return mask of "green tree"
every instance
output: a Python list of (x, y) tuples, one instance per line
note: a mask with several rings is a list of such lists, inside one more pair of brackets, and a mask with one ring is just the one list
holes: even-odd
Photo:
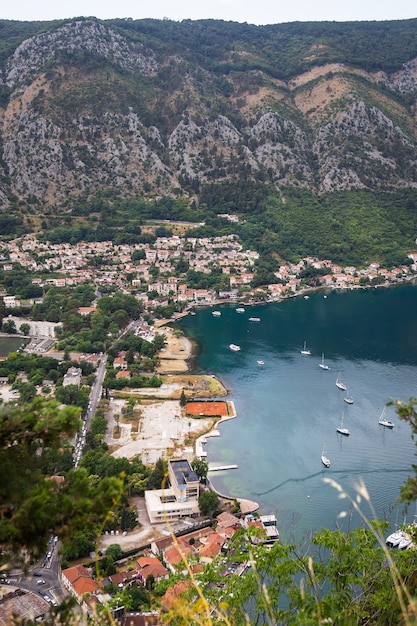
[(41, 549), (45, 544), (47, 530), (54, 524), (53, 513), (55, 495), (50, 483), (44, 482), (41, 467), (41, 459), (47, 451), (56, 449), (65, 444), (66, 438), (75, 433), (79, 425), (78, 412), (74, 407), (59, 408), (59, 403), (54, 400), (46, 401), (38, 397), (28, 404), (21, 406), (4, 405), (0, 409), (0, 462), (2, 469), (0, 476), (0, 491), (3, 514), (0, 524), (0, 541), (6, 549), (17, 549), (25, 544), (29, 549)]
[(29, 335), (30, 331), (30, 325), (27, 323), (22, 323), (19, 329), (20, 333), (26, 336)]
[(10, 319), (5, 320), (7, 321), (3, 321), (2, 327), (2, 331), (5, 333), (10, 334), (16, 334), (17, 332), (15, 321)]
[(154, 469), (150, 475), (148, 479), (148, 489), (160, 489), (167, 485), (167, 461), (161, 458), (159, 458), (156, 463)]
[(205, 459), (201, 459), (197, 457), (196, 457), (191, 461), (191, 465), (193, 469), (201, 481), (205, 481), (206, 480), (209, 467), (208, 463)]
[(206, 516), (210, 516), (217, 512), (220, 505), (220, 501), (218, 496), (215, 492), (210, 490), (207, 490), (202, 492), (198, 499), (199, 507), (202, 514)]
[(17, 381), (14, 386), (19, 391), (20, 397), (20, 401), (23, 403), (27, 403), (34, 399), (36, 395), (36, 389), (35, 385), (31, 382), (25, 382)]
[(3, 297), (0, 297), (0, 329), (2, 326), (4, 316), (5, 318), (6, 312), (6, 308)]
[(123, 554), (123, 552), (119, 544), (112, 544), (106, 548), (106, 555), (112, 558), (114, 562), (122, 558)]

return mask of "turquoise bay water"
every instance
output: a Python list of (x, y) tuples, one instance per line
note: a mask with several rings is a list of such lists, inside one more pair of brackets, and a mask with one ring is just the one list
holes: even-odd
[[(287, 540), (294, 540), (321, 527), (334, 528), (337, 524), (344, 530), (362, 523), (357, 513), (338, 520), (339, 512), (350, 509), (347, 501), (338, 499), (334, 488), (322, 481), (324, 477), (333, 477), (350, 495), (355, 496), (355, 485), (361, 478), (365, 482), (377, 515), (394, 523), (403, 520), (403, 508), (396, 503), (400, 487), (411, 473), (416, 451), (409, 425), (397, 418), (394, 407), (387, 408), (385, 416), (396, 424), (392, 431), (380, 426), (378, 420), (385, 404), (390, 398), (407, 400), (417, 396), (417, 286), (408, 285), (385, 289), (361, 290), (311, 294), (308, 300), (300, 297), (273, 304), (246, 308), (245, 313), (237, 313), (234, 306), (221, 306), (222, 317), (213, 317), (209, 308), (181, 320), (181, 326), (185, 332), (199, 343), (199, 354), (195, 364), (198, 371), (215, 374), (222, 380), (236, 406), (238, 418), (220, 425), (221, 437), (210, 439), (206, 447), (209, 462), (239, 465), (237, 470), (211, 473), (210, 477), (215, 488), (227, 495), (252, 499), (260, 503), (260, 513), (276, 513), (281, 536)], [(352, 406), (343, 401), (344, 394), (335, 384), (339, 372), (354, 401)], [(332, 465), (326, 470), (320, 461), (323, 445)], [(345, 438), (335, 431), (342, 421), (352, 434)], [(319, 367), (323, 351), (330, 369), (326, 372)], [(312, 356), (300, 355), (304, 340), (312, 351)], [(228, 347), (231, 342), (240, 345), (241, 352), (233, 352)], [(248, 321), (250, 316), (260, 316), (260, 323)], [(414, 505), (407, 516), (410, 522), (415, 512)], [(372, 517), (368, 506), (362, 510)]]

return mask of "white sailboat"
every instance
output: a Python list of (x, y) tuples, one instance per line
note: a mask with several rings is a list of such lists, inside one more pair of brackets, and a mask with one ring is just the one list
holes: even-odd
[(337, 388), (343, 391), (345, 391), (347, 390), (347, 386), (342, 382), (341, 383), (340, 376), (340, 371), (339, 373), (336, 382), (336, 384), (335, 382)]
[(326, 455), (325, 454), (325, 445), (323, 445), (322, 455), (321, 456), (321, 460), (324, 466), (328, 468), (329, 466), (330, 468), (330, 461)]
[(324, 370), (329, 370), (329, 366), (324, 362), (324, 353), (322, 353), (322, 360), (320, 364), (319, 365), (320, 368)]
[(303, 355), (311, 355), (311, 351), (308, 349), (307, 348), (306, 341), (304, 341), (304, 345), (303, 349), (299, 352)]
[(384, 415), (386, 409), (385, 405), (379, 419), (379, 424), (383, 426), (391, 429), (394, 427), (394, 423), (391, 421), (385, 418)]
[(344, 398), (343, 397), (345, 403), (349, 404), (353, 404), (353, 399), (348, 392), (347, 390), (346, 393), (346, 394)]
[(342, 412), (342, 414), (341, 423), (339, 427), (336, 428), (337, 432), (345, 436), (349, 436), (350, 435), (350, 431), (346, 428), (343, 427), (344, 416)]

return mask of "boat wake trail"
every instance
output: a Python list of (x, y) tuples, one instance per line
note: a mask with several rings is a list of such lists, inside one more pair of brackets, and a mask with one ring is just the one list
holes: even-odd
[(387, 473), (391, 474), (396, 473), (410, 473), (410, 468), (399, 469), (387, 468), (377, 468), (379, 469), (361, 470), (333, 470), (329, 471), (324, 469), (313, 474), (299, 478), (290, 478), (267, 490), (260, 492), (255, 492), (253, 496), (262, 496), (273, 492), (290, 483), (301, 483), (306, 482), (318, 476), (329, 475), (334, 478), (336, 474), (342, 478), (347, 478), (356, 475), (358, 476), (367, 475), (378, 473), (378, 474)]

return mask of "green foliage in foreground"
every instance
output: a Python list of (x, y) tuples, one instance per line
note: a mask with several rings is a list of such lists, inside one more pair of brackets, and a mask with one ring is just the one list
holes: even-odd
[[(171, 611), (160, 616), (164, 623), (182, 626), (208, 625), (243, 626), (266, 624), (309, 625), (334, 624), (345, 626), (364, 624), (383, 626), (398, 624), (409, 626), (417, 624), (417, 567), (415, 550), (389, 551), (383, 539), (389, 524), (372, 520), (373, 509), (365, 484), (359, 481), (354, 497), (346, 493), (336, 481), (328, 477), (325, 481), (335, 489), (335, 495), (347, 504), (340, 517), (347, 516), (353, 508), (363, 519), (362, 527), (346, 532), (323, 529), (313, 537), (308, 545), (284, 545), (277, 541), (270, 549), (261, 544), (257, 529), (241, 529), (229, 543), (228, 561), (236, 561), (236, 567), (249, 565), (241, 577), (235, 571), (226, 575), (222, 556), (204, 569), (201, 574), (191, 574), (191, 584), (182, 601)], [(121, 507), (128, 513), (120, 479), (115, 477), (122, 472), (126, 484), (133, 488), (135, 482), (144, 483), (146, 472), (138, 457), (132, 461), (112, 458), (99, 441), (92, 442), (81, 469), (67, 471), (63, 487), (46, 480), (41, 459), (52, 451), (57, 451), (78, 426), (77, 412), (72, 406), (60, 410), (56, 401), (37, 399), (22, 408), (11, 405), (3, 406), (0, 424), (0, 459), (3, 471), (0, 477), (0, 490), (3, 515), (0, 524), (0, 536), (4, 559), (9, 551), (17, 551), (24, 545), (36, 554), (42, 549), (48, 532), (58, 531), (63, 538), (70, 537), (65, 554), (82, 546), (85, 552), (92, 546), (85, 531), (86, 527), (98, 536), (112, 512)], [(407, 404), (396, 402), (398, 415), (410, 423), (413, 434), (417, 434), (417, 397)], [(44, 624), (60, 623), (64, 626), (77, 623), (77, 613), (65, 602), (63, 608), (52, 609), (54, 621), (45, 620)], [(417, 465), (413, 473), (402, 490), (401, 499), (408, 504), (417, 499)], [(160, 481), (166, 474), (166, 463), (161, 458), (154, 471), (155, 487), (160, 487)], [(106, 614), (97, 614), (90, 623), (99, 626), (110, 623)], [(131, 608), (148, 605), (149, 596), (143, 595)], [(111, 571), (114, 564), (110, 558), (102, 566)], [(167, 586), (155, 588), (156, 596), (163, 593)], [(98, 471), (100, 458), (103, 463), (101, 477)], [(184, 576), (180, 573), (171, 580), (177, 581)], [(120, 552), (114, 547), (114, 559)]]
[(8, 404), (1, 407), (0, 422), (0, 465), (2, 469), (0, 477), (0, 500), (2, 515), (0, 522), (0, 541), (3, 558), (7, 560), (9, 553), (18, 553), (23, 546), (35, 555), (43, 552), (49, 533), (57, 533), (64, 539), (87, 527), (97, 527), (121, 496), (121, 484), (118, 479), (108, 478), (95, 485), (90, 482), (87, 471), (71, 470), (65, 474), (63, 483), (53, 479), (45, 472), (50, 465), (48, 460), (64, 454), (70, 438), (79, 427), (79, 407), (60, 407), (58, 401), (36, 397), (33, 401), (23, 406)]
[[(410, 597), (416, 593), (415, 568), (415, 556), (412, 552), (388, 554), (384, 544), (382, 532), (385, 526), (375, 523), (366, 528), (359, 528), (348, 533), (337, 531), (322, 530), (313, 539), (313, 544), (308, 547), (308, 552), (294, 546), (285, 546), (278, 542), (270, 549), (260, 546), (252, 546), (247, 557), (252, 565), (243, 576), (233, 575), (219, 578), (212, 572), (204, 582), (204, 593), (214, 607), (219, 607), (222, 618), (219, 623), (237, 626), (261, 624), (317, 625), (326, 623), (342, 625), (365, 624), (398, 624), (404, 607), (409, 604)], [(236, 538), (234, 542), (243, 542), (243, 530), (241, 537)], [(195, 598), (196, 593), (194, 588), (189, 595)], [(224, 603), (220, 601), (219, 584)], [(240, 554), (240, 547), (236, 547), (236, 553)]]

